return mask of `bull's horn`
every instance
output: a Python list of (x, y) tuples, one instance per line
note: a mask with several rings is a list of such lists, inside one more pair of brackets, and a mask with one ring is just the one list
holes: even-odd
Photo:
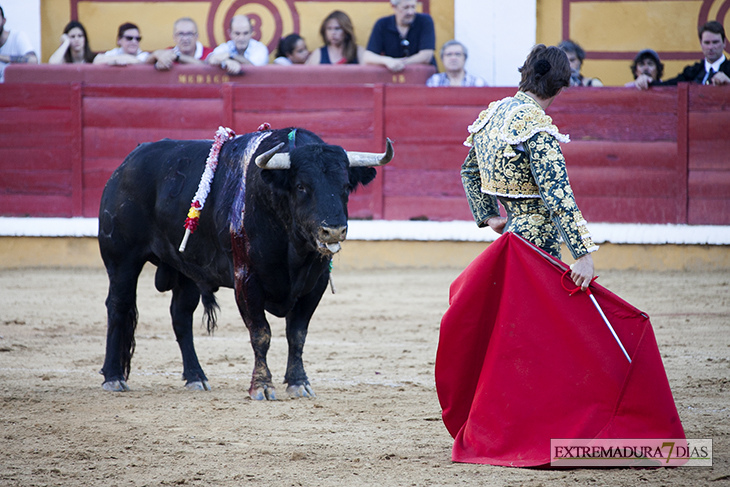
[(290, 158), (288, 153), (277, 154), (277, 152), (285, 145), (283, 142), (255, 158), (255, 164), (262, 169), (289, 169), (291, 166)]
[(349, 163), (351, 167), (381, 166), (386, 164), (392, 160), (394, 153), (392, 142), (388, 137), (386, 140), (386, 152), (382, 154), (365, 152), (347, 152)]

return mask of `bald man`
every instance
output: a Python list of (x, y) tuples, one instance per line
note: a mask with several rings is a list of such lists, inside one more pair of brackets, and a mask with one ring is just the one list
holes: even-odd
[(249, 18), (243, 15), (236, 15), (231, 20), (228, 32), (230, 40), (216, 47), (212, 54), (208, 55), (207, 62), (212, 65), (219, 65), (230, 74), (240, 74), (244, 65), (260, 66), (268, 64), (269, 53), (267, 47), (262, 43), (252, 38), (253, 30)]

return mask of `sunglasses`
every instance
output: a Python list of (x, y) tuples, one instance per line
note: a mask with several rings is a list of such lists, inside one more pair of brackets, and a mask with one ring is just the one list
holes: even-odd
[(142, 38), (141, 36), (130, 36), (124, 35), (123, 38), (128, 41), (135, 41), (140, 42)]

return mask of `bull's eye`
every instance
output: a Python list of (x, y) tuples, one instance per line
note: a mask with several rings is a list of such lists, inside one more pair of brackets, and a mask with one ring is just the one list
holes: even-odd
[(297, 191), (304, 192), (306, 192), (304, 185), (300, 183), (297, 183), (295, 187)]

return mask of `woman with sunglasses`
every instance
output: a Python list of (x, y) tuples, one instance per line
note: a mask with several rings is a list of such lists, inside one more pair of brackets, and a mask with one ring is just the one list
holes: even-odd
[(61, 37), (61, 46), (50, 56), (48, 64), (83, 63), (92, 63), (96, 55), (90, 48), (85, 28), (80, 22), (72, 19), (66, 26)]
[(94, 60), (94, 64), (123, 65), (145, 63), (151, 53), (142, 51), (139, 46), (142, 38), (140, 34), (139, 29), (135, 24), (129, 23), (123, 23), (118, 30), (117, 43), (119, 47), (115, 48), (97, 56)]

